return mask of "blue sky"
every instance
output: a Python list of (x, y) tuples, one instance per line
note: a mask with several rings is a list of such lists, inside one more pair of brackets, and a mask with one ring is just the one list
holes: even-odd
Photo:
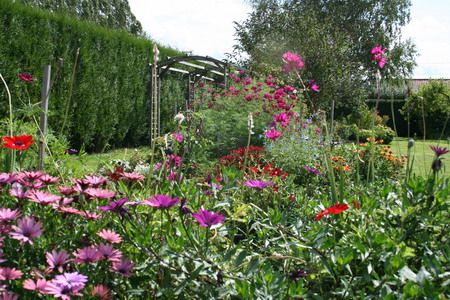
[[(230, 53), (234, 44), (234, 32), (233, 21), (244, 21), (251, 9), (246, 5), (244, 0), (197, 0), (193, 1), (185, 0), (129, 0), (131, 9), (152, 39), (162, 44), (176, 48), (183, 51), (190, 51), (198, 55), (205, 55), (219, 59), (225, 58), (225, 53)], [(417, 59), (418, 66), (414, 72), (413, 78), (450, 78), (450, 0), (412, 0), (411, 15), (411, 22), (403, 29), (403, 38), (409, 37), (413, 39), (420, 55)]]

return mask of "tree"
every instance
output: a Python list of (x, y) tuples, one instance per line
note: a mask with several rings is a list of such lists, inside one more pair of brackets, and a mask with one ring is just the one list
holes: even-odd
[(388, 49), (388, 62), (381, 72), (382, 77), (386, 79), (400, 79), (410, 75), (415, 65), (415, 47), (410, 40), (402, 41), (401, 29), (409, 20), (409, 8), (411, 4), (409, 0), (356, 0), (352, 1), (334, 0), (248, 0), (254, 9), (245, 21), (235, 24), (237, 43), (234, 48), (237, 55), (249, 57), (243, 60), (247, 67), (257, 72), (281, 75), (282, 54), (288, 51), (296, 53), (303, 57), (305, 64), (301, 74), (304, 80), (314, 79), (321, 87), (321, 92), (311, 95), (314, 109), (327, 108), (331, 100), (335, 100), (340, 108), (354, 108), (364, 97), (366, 86), (375, 80), (378, 66), (371, 58), (371, 48), (380, 45)]
[(123, 30), (136, 35), (143, 35), (143, 31), (142, 26), (131, 11), (128, 0), (16, 0), (20, 3), (33, 6), (37, 6), (43, 9), (56, 13), (61, 13), (73, 16), (74, 15), (78, 15), (81, 19), (94, 22), (95, 23), (113, 29)]

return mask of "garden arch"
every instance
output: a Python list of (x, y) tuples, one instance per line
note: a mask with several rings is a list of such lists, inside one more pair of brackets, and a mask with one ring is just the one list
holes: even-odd
[(187, 75), (187, 83), (186, 87), (189, 95), (185, 102), (186, 111), (189, 112), (189, 107), (194, 101), (194, 89), (195, 85), (201, 78), (213, 82), (217, 82), (214, 78), (206, 77), (218, 75), (222, 78), (221, 82), (227, 87), (227, 77), (233, 71), (230, 69), (251, 73), (249, 71), (226, 62), (206, 56), (190, 55), (174, 57), (170, 57), (164, 60), (160, 61), (158, 56), (159, 52), (155, 44), (153, 49), (154, 53), (154, 63), (150, 65), (152, 69), (151, 92), (151, 141), (160, 136), (160, 107), (161, 101), (160, 97), (161, 79), (167, 72), (172, 71)]

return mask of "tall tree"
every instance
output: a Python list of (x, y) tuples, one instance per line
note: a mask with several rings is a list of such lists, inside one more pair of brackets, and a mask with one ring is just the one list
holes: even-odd
[(388, 49), (388, 62), (381, 71), (382, 78), (389, 79), (405, 78), (410, 75), (415, 65), (415, 46), (410, 40), (402, 41), (401, 28), (409, 22), (409, 8), (411, 4), (409, 0), (248, 0), (253, 9), (245, 21), (235, 24), (237, 43), (234, 49), (238, 57), (245, 57), (243, 62), (254, 71), (276, 74), (281, 72), (282, 54), (288, 51), (296, 53), (303, 57), (305, 64), (302, 73), (303, 80), (314, 79), (321, 87), (321, 92), (312, 95), (312, 101), (315, 108), (327, 108), (331, 100), (335, 100), (338, 106), (353, 108), (364, 96), (364, 86), (375, 81), (378, 66), (371, 58), (371, 48), (380, 45)]
[(114, 29), (123, 30), (136, 35), (143, 35), (143, 31), (142, 26), (131, 11), (128, 0), (18, 0), (16, 1), (28, 5), (37, 6), (43, 9), (53, 12), (71, 15), (78, 15), (81, 19), (90, 21), (103, 26)]

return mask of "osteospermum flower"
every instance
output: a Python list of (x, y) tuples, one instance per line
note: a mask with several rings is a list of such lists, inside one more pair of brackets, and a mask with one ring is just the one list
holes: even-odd
[(61, 196), (59, 196), (53, 195), (43, 191), (37, 190), (35, 190), (31, 192), (28, 197), (29, 201), (34, 202), (36, 202), (42, 204), (54, 203), (59, 201), (60, 199), (61, 201)]
[(124, 172), (121, 174), (121, 178), (123, 179), (127, 179), (131, 181), (141, 181), (146, 178), (144, 177), (146, 176), (137, 173), (131, 172), (132, 173)]
[(20, 298), (16, 295), (10, 292), (6, 291), (0, 294), (0, 299), (5, 300), (16, 300)]
[(115, 262), (121, 261), (122, 255), (122, 254), (119, 250), (115, 249), (114, 249), (113, 245), (109, 244), (101, 243), (97, 246), (97, 248), (104, 258), (110, 261)]
[(308, 87), (312, 88), (310, 89), (317, 92), (321, 92), (320, 91), (319, 87), (315, 81), (316, 80), (310, 80), (308, 85), (310, 86)]
[(1, 144), (4, 146), (10, 149), (22, 150), (26, 150), (34, 143), (33, 138), (33, 136), (21, 135), (23, 136), (3, 137), (2, 138), (5, 143)]
[(312, 174), (318, 175), (322, 175), (323, 174), (320, 170), (309, 168), (311, 167), (304, 167), (305, 170)]
[(46, 260), (48, 264), (48, 268), (53, 269), (58, 269), (59, 272), (62, 272), (62, 268), (65, 264), (69, 262), (69, 255), (66, 250), (59, 251), (59, 252), (55, 250), (52, 250), (52, 252), (47, 252), (46, 255)]
[(88, 195), (93, 198), (102, 199), (110, 199), (112, 198), (117, 194), (113, 191), (111, 191), (107, 189), (95, 188), (87, 188), (84, 192)]
[(93, 263), (101, 259), (102, 258), (102, 254), (100, 253), (96, 247), (90, 246), (88, 247), (76, 249), (78, 251), (71, 253), (77, 258), (72, 260), (74, 262), (78, 264), (85, 264), (83, 263), (89, 264)]
[(116, 273), (118, 273), (124, 276), (125, 277), (129, 277), (133, 275), (133, 274), (129, 272), (132, 270), (135, 264), (136, 263), (130, 262), (132, 261), (128, 258), (125, 258), (118, 262), (113, 262), (112, 265), (111, 270)]
[(105, 300), (112, 299), (111, 291), (110, 290), (107, 286), (103, 284), (98, 284), (100, 285), (95, 285), (91, 293), (93, 296), (95, 295), (99, 296), (102, 300)]
[(143, 202), (143, 203), (155, 208), (161, 208), (163, 209), (172, 207), (177, 204), (182, 200), (178, 198), (165, 195), (159, 195), (155, 196), (153, 195), (148, 199)]
[(103, 177), (94, 175), (85, 175), (85, 180), (84, 178), (85, 183), (89, 185), (91, 187), (100, 187), (106, 185), (107, 181), (107, 179)]
[(192, 216), (199, 222), (201, 226), (206, 227), (212, 226), (221, 223), (223, 223), (225, 218), (224, 216), (218, 213), (215, 213), (204, 209), (200, 209), (197, 213), (193, 213)]
[(46, 174), (42, 175), (39, 179), (46, 184), (54, 184), (60, 181), (61, 180), (57, 177), (54, 177), (50, 175)]
[(111, 201), (109, 206), (101, 206), (97, 208), (104, 211), (111, 211), (121, 214), (119, 215), (129, 214), (129, 212), (126, 208), (122, 207), (130, 202), (128, 202), (129, 198), (127, 197), (123, 197), (125, 198), (122, 198), (117, 201)]
[(20, 184), (14, 184), (11, 190), (10, 188), (9, 191), (10, 195), (14, 197), (19, 200), (22, 200), (28, 197), (31, 193), (31, 191), (23, 188)]
[(284, 72), (289, 72), (293, 70), (296, 71), (300, 71), (304, 64), (301, 57), (296, 54), (290, 53), (292, 52), (288, 52), (284, 54), (283, 55), (282, 57), (286, 64), (282, 70)]
[(45, 280), (46, 279), (37, 278), (37, 280), (36, 282), (31, 279), (26, 279), (22, 284), (22, 285), (24, 289), (37, 291), (44, 294), (47, 293), (47, 286), (49, 281)]
[(41, 233), (45, 230), (41, 229), (42, 225), (39, 221), (35, 223), (34, 219), (30, 217), (25, 217), (17, 221), (17, 226), (12, 226), (13, 231), (9, 233), (13, 239), (20, 240), (21, 242), (20, 244), (21, 246), (28, 242), (29, 244), (33, 244), (32, 238), (38, 237), (43, 234)]
[(245, 182), (244, 185), (247, 186), (257, 189), (261, 189), (261, 190), (269, 186), (273, 186), (275, 184), (271, 181), (268, 181), (251, 179), (250, 180)]
[(98, 236), (102, 238), (111, 243), (119, 243), (123, 242), (123, 240), (120, 235), (109, 230), (104, 229), (101, 231), (96, 233)]
[(9, 222), (14, 220), (20, 216), (21, 216), (22, 213), (17, 209), (12, 210), (8, 208), (0, 208), (0, 222)]
[(65, 273), (62, 275), (56, 275), (52, 282), (69, 288), (78, 287), (84, 287), (88, 277), (77, 272), (72, 272), (74, 273)]
[(436, 155), (437, 156), (441, 156), (445, 154), (450, 152), (450, 150), (447, 150), (446, 146), (445, 148), (441, 147), (430, 146), (430, 148)]
[(341, 213), (349, 208), (348, 204), (345, 203), (343, 204), (336, 203), (335, 205), (325, 209), (314, 218), (317, 220), (321, 220), (322, 217), (329, 214), (337, 214)]
[(0, 280), (4, 280), (2, 281), (9, 280), (13, 280), (21, 278), (21, 277), (23, 274), (21, 271), (14, 268), (4, 267), (0, 267)]
[(6, 184), (15, 182), (20, 179), (19, 178), (18, 174), (12, 173), (14, 174), (6, 173), (0, 173), (0, 184)]

